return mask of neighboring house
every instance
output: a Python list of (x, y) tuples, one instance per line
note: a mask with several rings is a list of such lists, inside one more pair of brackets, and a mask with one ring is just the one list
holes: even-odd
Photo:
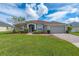
[(38, 20), (34, 20), (32, 21), (28, 21), (19, 23), (15, 25), (17, 30), (23, 31), (25, 29), (23, 28), (28, 28), (29, 30), (29, 32), (31, 32), (35, 30), (45, 31), (46, 30), (50, 30), (51, 33), (65, 33), (66, 32), (66, 28), (64, 23), (56, 22), (55, 21), (51, 22), (43, 21)]
[(70, 23), (70, 24), (72, 27), (72, 32), (79, 32), (79, 22), (72, 22), (74, 23)]
[(8, 31), (12, 30), (12, 26), (6, 23), (2, 22), (0, 22), (0, 31)]

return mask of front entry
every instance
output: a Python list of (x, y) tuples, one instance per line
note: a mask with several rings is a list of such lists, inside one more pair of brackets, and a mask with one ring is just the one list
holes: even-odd
[(29, 26), (29, 32), (33, 32), (34, 30), (34, 26), (35, 25), (31, 24)]

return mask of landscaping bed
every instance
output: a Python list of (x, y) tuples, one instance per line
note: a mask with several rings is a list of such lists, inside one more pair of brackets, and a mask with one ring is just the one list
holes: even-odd
[(44, 31), (36, 30), (32, 32), (34, 33), (32, 34), (50, 34), (50, 31), (48, 30)]

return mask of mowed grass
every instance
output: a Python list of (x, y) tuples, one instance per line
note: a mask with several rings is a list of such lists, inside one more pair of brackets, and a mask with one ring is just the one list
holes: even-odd
[(71, 34), (79, 36), (79, 32), (72, 32)]
[(70, 43), (66, 41), (60, 39), (53, 36), (49, 36), (37, 35), (33, 35), (19, 34), (12, 34), (0, 33), (0, 55), (3, 56), (79, 56), (79, 48), (76, 47)]

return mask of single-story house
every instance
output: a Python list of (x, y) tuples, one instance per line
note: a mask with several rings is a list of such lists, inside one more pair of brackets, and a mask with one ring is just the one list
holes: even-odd
[(12, 26), (11, 25), (4, 22), (0, 22), (0, 31), (8, 31), (12, 30)]
[(70, 23), (70, 24), (72, 27), (72, 32), (79, 32), (79, 22), (72, 22), (74, 23)]
[(33, 32), (35, 30), (45, 31), (46, 30), (50, 30), (51, 33), (65, 33), (66, 31), (66, 27), (64, 23), (56, 22), (55, 21), (51, 22), (44, 21), (38, 20), (31, 20), (33, 21), (29, 21), (18, 23), (15, 25), (17, 30), (19, 30), (23, 31), (25, 29), (23, 28), (28, 28), (29, 30), (29, 32)]

